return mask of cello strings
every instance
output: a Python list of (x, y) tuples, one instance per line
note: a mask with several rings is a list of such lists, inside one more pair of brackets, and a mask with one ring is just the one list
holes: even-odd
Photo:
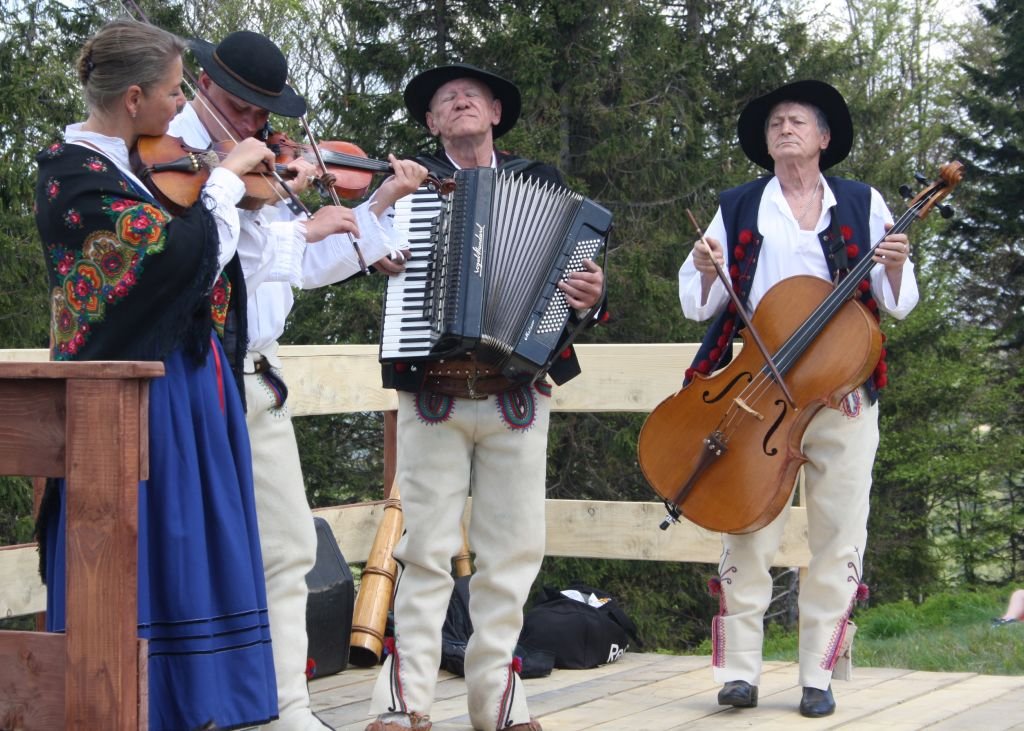
[[(850, 298), (862, 279), (869, 274), (876, 263), (871, 256), (884, 240), (884, 236), (872, 248), (869, 255), (845, 277), (797, 330), (776, 352), (775, 362), (780, 374), (785, 375), (804, 352), (820, 331), (842, 305)], [(719, 430), (728, 440), (739, 427), (738, 420), (753, 416), (740, 406), (738, 400), (760, 413), (758, 408), (775, 383), (766, 363), (744, 388), (733, 399), (732, 403), (722, 416)], [(908, 208), (885, 235), (906, 231), (931, 196), (927, 196)]]

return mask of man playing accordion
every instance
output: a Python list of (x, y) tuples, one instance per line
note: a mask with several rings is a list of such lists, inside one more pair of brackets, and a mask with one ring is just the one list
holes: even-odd
[[(465, 665), (469, 713), (474, 728), (540, 731), (540, 723), (531, 718), (513, 656), (522, 624), (522, 609), (543, 559), (546, 456), (551, 387), (545, 378), (521, 383), (469, 353), (455, 358), (417, 363), (385, 362), (384, 383), (399, 390), (397, 481), (401, 491), (406, 530), (394, 553), (401, 570), (395, 592), (395, 647), (384, 663), (369, 708), (377, 717), (366, 730), (428, 729), (441, 653), (441, 629), (452, 589), (451, 558), (462, 546), (460, 523), (467, 495), (472, 491), (473, 499), (469, 540), (476, 557), (476, 572), (470, 582), (470, 613), (475, 630), (466, 650)], [(418, 158), (433, 174), (446, 178), (456, 170), (483, 167), (518, 170), (522, 175), (563, 186), (562, 176), (555, 168), (497, 151), (493, 141), (514, 127), (521, 109), (520, 90), (505, 78), (463, 63), (425, 70), (408, 84), (404, 97), (409, 114), (441, 141), (438, 153)], [(582, 270), (571, 274), (558, 285), (577, 318), (589, 318), (604, 296), (604, 274), (593, 261), (585, 260)], [(552, 381), (560, 384), (579, 374), (579, 364), (570, 346), (548, 369)]]

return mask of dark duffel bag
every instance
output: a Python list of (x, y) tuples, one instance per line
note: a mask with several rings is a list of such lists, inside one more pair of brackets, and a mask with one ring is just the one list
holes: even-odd
[[(553, 653), (555, 668), (579, 669), (591, 668), (618, 660), (629, 646), (631, 639), (640, 645), (635, 625), (628, 617), (614, 598), (606, 592), (582, 585), (573, 585), (566, 589), (578, 591), (583, 601), (570, 597), (555, 589), (544, 587), (538, 600), (530, 611), (526, 613), (519, 643), (524, 646)], [(590, 601), (596, 602), (598, 606), (591, 605)]]

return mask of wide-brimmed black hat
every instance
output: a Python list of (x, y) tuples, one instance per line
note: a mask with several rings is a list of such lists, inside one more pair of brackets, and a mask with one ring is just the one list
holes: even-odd
[(498, 138), (513, 128), (519, 117), (521, 109), (521, 95), (517, 86), (500, 76), (469, 64), (457, 63), (431, 69), (420, 73), (409, 82), (404, 91), (404, 100), (411, 117), (422, 125), (427, 127), (426, 116), (431, 101), (438, 88), (450, 81), (462, 78), (471, 78), (479, 80), (488, 86), (495, 97), (501, 101), (502, 108), (500, 121), (494, 126), (493, 137)]
[(820, 155), (819, 168), (824, 170), (844, 160), (851, 150), (853, 138), (853, 125), (848, 106), (839, 91), (827, 83), (814, 80), (803, 80), (790, 83), (749, 102), (740, 114), (737, 127), (738, 138), (742, 148), (749, 159), (758, 165), (770, 171), (774, 171), (774, 161), (767, 150), (765, 123), (773, 108), (781, 102), (797, 102), (809, 104), (821, 109), (827, 120), (830, 131), (830, 144)]
[(287, 84), (287, 61), (278, 47), (263, 35), (249, 31), (237, 31), (228, 35), (215, 47), (207, 41), (194, 39), (188, 43), (203, 69), (218, 86), (241, 99), (276, 114), (289, 117), (299, 117), (306, 113), (306, 101)]

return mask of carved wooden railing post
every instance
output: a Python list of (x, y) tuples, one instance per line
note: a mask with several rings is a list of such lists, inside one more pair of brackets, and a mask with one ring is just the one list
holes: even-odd
[(66, 634), (0, 631), (0, 685), (6, 692), (0, 700), (0, 728), (134, 731), (147, 726), (146, 651), (137, 638), (137, 493), (139, 481), (148, 477), (148, 380), (163, 375), (163, 364), (122, 362), (54, 363), (0, 363), (0, 474), (66, 477), (67, 593)]

